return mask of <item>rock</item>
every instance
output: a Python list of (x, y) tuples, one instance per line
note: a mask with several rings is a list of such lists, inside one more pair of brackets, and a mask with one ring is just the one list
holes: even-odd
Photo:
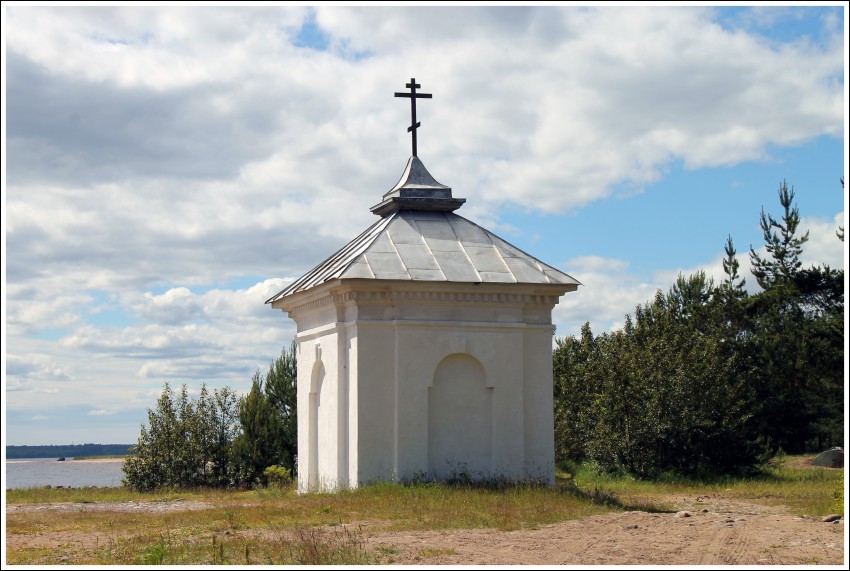
[(635, 524), (631, 524), (624, 527), (625, 530), (637, 529), (639, 525)]
[(834, 522), (840, 520), (842, 516), (837, 514), (831, 514), (824, 517), (823, 517), (822, 521), (827, 523)]
[(812, 464), (817, 466), (833, 468), (844, 468), (844, 454), (842, 448), (834, 448), (823, 452), (814, 458)]
[(707, 513), (710, 511), (706, 508), (702, 508), (704, 509), (700, 510), (702, 514), (703, 513)]
[(691, 513), (687, 511), (681, 511), (676, 513), (674, 517), (677, 518), (685, 518), (692, 517)]

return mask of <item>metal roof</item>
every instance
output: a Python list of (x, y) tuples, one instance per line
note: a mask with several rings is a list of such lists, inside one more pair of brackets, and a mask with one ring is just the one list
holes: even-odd
[(436, 181), (417, 156), (411, 156), (399, 181), (392, 189), (383, 195), (382, 201), (370, 209), (375, 215), (386, 216), (400, 210), (422, 210), (451, 212), (457, 209), (464, 203), (465, 199), (452, 197), (452, 188)]
[(400, 179), (394, 187), (383, 196), (384, 199), (394, 196), (407, 197), (452, 198), (451, 188), (438, 182), (434, 178), (427, 170), (419, 157), (411, 155)]
[(378, 221), (330, 257), (266, 302), (271, 303), (291, 294), (310, 289), (330, 280), (354, 278), (365, 279), (452, 282), (471, 283), (508, 283), (580, 285), (578, 281), (567, 274), (547, 265), (465, 218), (448, 211), (397, 210)]

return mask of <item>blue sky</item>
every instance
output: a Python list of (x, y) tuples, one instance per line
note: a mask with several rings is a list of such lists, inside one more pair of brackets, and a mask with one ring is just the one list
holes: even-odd
[(847, 194), (838, 181), (847, 175), (846, 13), (844, 5), (629, 7), (562, 5), (530, 7), (183, 6), (47, 7), (6, 4), (4, 8), (3, 260), (4, 436), (6, 444), (133, 443), (164, 382), (247, 391), (253, 371), (265, 368), (294, 337), (294, 322), (263, 303), (376, 220), (369, 210), (399, 178), (409, 156), (409, 105), (392, 97), (413, 76), (433, 98), (419, 102), (419, 156), (435, 178), (468, 202), (457, 212), (583, 282), (578, 292), (566, 295), (553, 313), (557, 337), (575, 334), (586, 320), (597, 333), (620, 327), (626, 314), (672, 284), (677, 274), (702, 270), (719, 279), (725, 238), (731, 234), (750, 288), (747, 251), (761, 246), (760, 210), (779, 215), (777, 190), (784, 179), (792, 186), (810, 239), (803, 254), (807, 263), (845, 267), (848, 249), (834, 235), (845, 219)]

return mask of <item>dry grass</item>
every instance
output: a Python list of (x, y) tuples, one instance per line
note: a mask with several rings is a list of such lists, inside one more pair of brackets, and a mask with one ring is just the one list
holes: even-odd
[[(25, 504), (71, 502), (141, 501), (166, 501), (180, 498), (187, 499), (194, 499), (203, 497), (205, 501), (217, 494), (215, 490), (196, 491), (192, 490), (172, 490), (168, 489), (144, 493), (139, 493), (123, 487), (91, 487), (69, 488), (40, 487), (6, 490), (6, 503)], [(221, 491), (219, 495), (224, 496), (229, 496), (233, 493)]]
[[(593, 498), (569, 485), (553, 488), (537, 486), (508, 486), (496, 489), (430, 484), (402, 485), (379, 484), (336, 494), (295, 494), (293, 489), (265, 489), (246, 492), (207, 490), (145, 494), (99, 488), (7, 491), (7, 504), (29, 504), (81, 502), (58, 516), (54, 509), (7, 512), (7, 537), (15, 535), (46, 539), (52, 548), (35, 541), (25, 548), (7, 540), (7, 564), (189, 564), (193, 565), (261, 563), (266, 564), (369, 564), (392, 556), (388, 553), (368, 554), (361, 539), (360, 524), (369, 525), (372, 529), (411, 530), (492, 527), (506, 530), (530, 527), (610, 511), (612, 507), (607, 499)], [(87, 502), (165, 502), (179, 499), (207, 504), (207, 509), (169, 512), (123, 512), (120, 505), (93, 510), (84, 509)]]
[(457, 553), (455, 550), (450, 548), (444, 549), (429, 548), (418, 551), (418, 555), (425, 558), (432, 557), (437, 557), (445, 555), (453, 555)]
[[(742, 499), (786, 505), (799, 514), (824, 515), (834, 510), (834, 491), (843, 479), (843, 470), (811, 469), (802, 458), (788, 458), (784, 464), (768, 468), (757, 476), (702, 482), (679, 479), (652, 482), (598, 476), (580, 467), (573, 476), (560, 473), (559, 484), (553, 488), (533, 485), (483, 487), (421, 483), (409, 485), (378, 484), (335, 494), (295, 494), (293, 487), (248, 491), (192, 490), (139, 493), (121, 488), (37, 489), (6, 491), (7, 504), (31, 505), (30, 510), (7, 511), (7, 564), (143, 565), (280, 564), (378, 564), (392, 560), (392, 548), (367, 551), (362, 538), (361, 525), (377, 531), (440, 530), (467, 528), (523, 529), (618, 510), (660, 511), (665, 495), (718, 493)], [(206, 509), (128, 511), (120, 506), (132, 502), (173, 502), (178, 499), (202, 503)], [(57, 517), (56, 509), (31, 509), (39, 504), (74, 502)], [(117, 502), (95, 510), (85, 508), (89, 502)], [(12, 536), (25, 537), (26, 542), (9, 542)]]
[(583, 489), (601, 491), (622, 499), (640, 498), (652, 505), (663, 507), (661, 498), (669, 495), (710, 494), (724, 495), (741, 500), (751, 500), (766, 504), (787, 506), (794, 514), (820, 516), (834, 513), (836, 504), (835, 491), (843, 484), (845, 470), (815, 467), (811, 463), (814, 455), (798, 455), (776, 460), (756, 474), (745, 476), (728, 476), (699, 480), (676, 477), (668, 477), (654, 481), (638, 480), (628, 477), (615, 477), (596, 474), (584, 467), (578, 467), (572, 475), (577, 485)]

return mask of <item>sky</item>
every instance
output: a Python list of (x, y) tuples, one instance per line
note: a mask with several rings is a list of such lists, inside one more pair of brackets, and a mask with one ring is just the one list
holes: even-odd
[(369, 210), (398, 181), (410, 155), (410, 100), (392, 97), (413, 78), (434, 98), (418, 101), (418, 155), (435, 179), (468, 201), (456, 212), (584, 284), (563, 297), (553, 313), (556, 339), (576, 334), (587, 321), (595, 333), (616, 330), (633, 310), (673, 284), (677, 275), (702, 271), (720, 280), (724, 244), (731, 235), (750, 291), (757, 291), (747, 252), (763, 248), (760, 212), (781, 216), (777, 190), (787, 180), (809, 236), (803, 261), (844, 269), (848, 248), (834, 234), (845, 222), (848, 198), (839, 181), (847, 175), (847, 24), (844, 3), (820, 6), (612, 6), (576, 5), (506, 6), (225, 6), (41, 6), (10, 2), (3, 5), (3, 435), (6, 445), (134, 443), (165, 382), (197, 392), (202, 383), (247, 394), (253, 372), (265, 369), (295, 337), (294, 321), (263, 303), (378, 220)]

